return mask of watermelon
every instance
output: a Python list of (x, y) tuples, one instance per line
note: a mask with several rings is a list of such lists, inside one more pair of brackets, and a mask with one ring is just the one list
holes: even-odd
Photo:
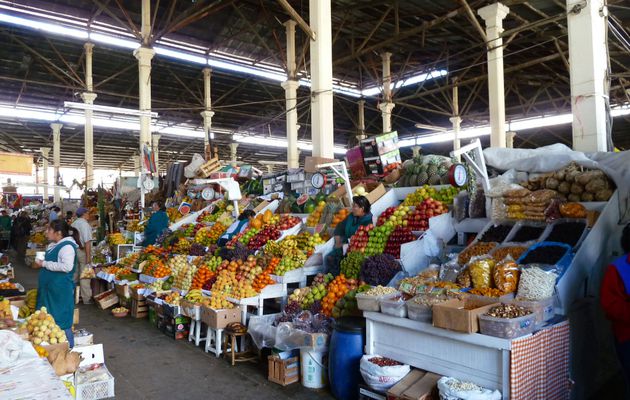
[(303, 206), (304, 213), (310, 214), (311, 213), (315, 210), (316, 206), (316, 202), (315, 202), (311, 199), (310, 199), (306, 201), (306, 202)]

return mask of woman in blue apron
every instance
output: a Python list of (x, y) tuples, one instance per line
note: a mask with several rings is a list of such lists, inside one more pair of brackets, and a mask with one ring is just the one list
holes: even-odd
[(44, 260), (36, 260), (33, 268), (41, 268), (39, 276), (36, 308), (46, 307), (47, 311), (54, 319), (59, 328), (65, 331), (70, 347), (74, 345), (72, 330), (72, 326), (74, 310), (74, 295), (75, 285), (73, 277), (77, 264), (77, 245), (71, 234), (71, 230), (64, 220), (57, 219), (49, 224), (46, 233), (47, 238), (52, 242), (48, 247)]
[(334, 275), (338, 275), (340, 271), (340, 263), (343, 256), (343, 245), (348, 242), (349, 238), (354, 235), (360, 226), (367, 226), (373, 223), (371, 211), (371, 205), (365, 196), (353, 196), (352, 213), (347, 218), (337, 225), (334, 231), (334, 248), (326, 257), (326, 264), (329, 272)]
[(239, 216), (237, 220), (230, 226), (220, 238), (217, 243), (220, 247), (224, 246), (235, 236), (241, 232), (245, 230), (249, 223), (256, 215), (254, 211), (250, 210), (244, 210)]

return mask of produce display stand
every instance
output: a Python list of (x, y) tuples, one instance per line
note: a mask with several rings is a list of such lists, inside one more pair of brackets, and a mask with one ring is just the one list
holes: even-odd
[[(475, 333), (467, 334), (434, 327), (429, 323), (394, 317), (375, 312), (363, 312), (366, 319), (366, 340), (365, 353), (385, 356), (418, 368), (472, 382), (490, 389), (499, 389), (504, 399), (509, 399), (511, 387), (510, 376), (512, 357), (511, 352), (515, 341), (531, 338), (531, 334), (515, 339), (504, 339)], [(563, 371), (549, 371), (548, 379), (552, 380), (554, 375)], [(546, 349), (542, 339), (539, 347), (541, 351), (557, 349)], [(550, 329), (568, 322), (561, 322), (546, 329)]]
[(247, 325), (248, 316), (253, 314), (248, 314), (248, 307), (252, 307), (256, 308), (256, 315), (261, 316), (264, 314), (264, 300), (271, 299), (282, 299), (287, 297), (287, 287), (283, 284), (273, 284), (265, 287), (258, 296), (240, 299), (237, 299), (228, 297), (229, 301), (237, 305), (241, 306), (241, 312), (242, 316), (241, 320), (244, 325)]

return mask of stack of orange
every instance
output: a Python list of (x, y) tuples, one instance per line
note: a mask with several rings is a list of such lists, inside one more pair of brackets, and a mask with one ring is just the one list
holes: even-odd
[(191, 289), (201, 289), (206, 282), (215, 276), (215, 273), (211, 269), (204, 265), (198, 269), (193, 278)]
[(171, 275), (171, 270), (160, 260), (155, 259), (148, 262), (143, 271), (144, 275), (152, 276), (156, 278), (162, 278)]
[(18, 287), (14, 284), (16, 283), (8, 282), (4, 282), (0, 283), (0, 290), (16, 289)]
[(119, 271), (123, 269), (123, 268), (116, 266), (110, 266), (105, 268), (102, 270), (108, 274), (114, 275), (118, 273)]
[(334, 307), (338, 300), (342, 298), (349, 290), (346, 278), (342, 273), (331, 281), (327, 288), (327, 293), (322, 301), (322, 305), (323, 313), (327, 316), (331, 316), (333, 307)]
[(149, 245), (143, 250), (144, 254), (150, 255), (149, 254), (155, 255), (159, 257), (165, 257), (169, 254), (167, 249), (162, 247), (157, 247), (153, 245)]
[(350, 212), (348, 209), (342, 208), (334, 215), (332, 221), (331, 226), (332, 228), (336, 227), (339, 223), (346, 219)]
[(273, 257), (269, 262), (266, 267), (264, 271), (255, 278), (252, 286), (255, 291), (260, 292), (268, 285), (276, 283), (270, 276), (279, 264), (282, 258), (277, 257)]
[(127, 275), (129, 275), (133, 272), (128, 268), (120, 268), (116, 273), (116, 279), (120, 279), (121, 277)]

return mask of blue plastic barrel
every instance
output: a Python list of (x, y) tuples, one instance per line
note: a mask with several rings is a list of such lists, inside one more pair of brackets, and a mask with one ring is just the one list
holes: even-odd
[(358, 317), (346, 317), (335, 320), (334, 328), (330, 342), (329, 365), (328, 369), (330, 386), (334, 397), (339, 400), (354, 400), (358, 398), (358, 385), (361, 379), (360, 374), (360, 361), (362, 356), (365, 343), (364, 330), (365, 332), (365, 319)]

